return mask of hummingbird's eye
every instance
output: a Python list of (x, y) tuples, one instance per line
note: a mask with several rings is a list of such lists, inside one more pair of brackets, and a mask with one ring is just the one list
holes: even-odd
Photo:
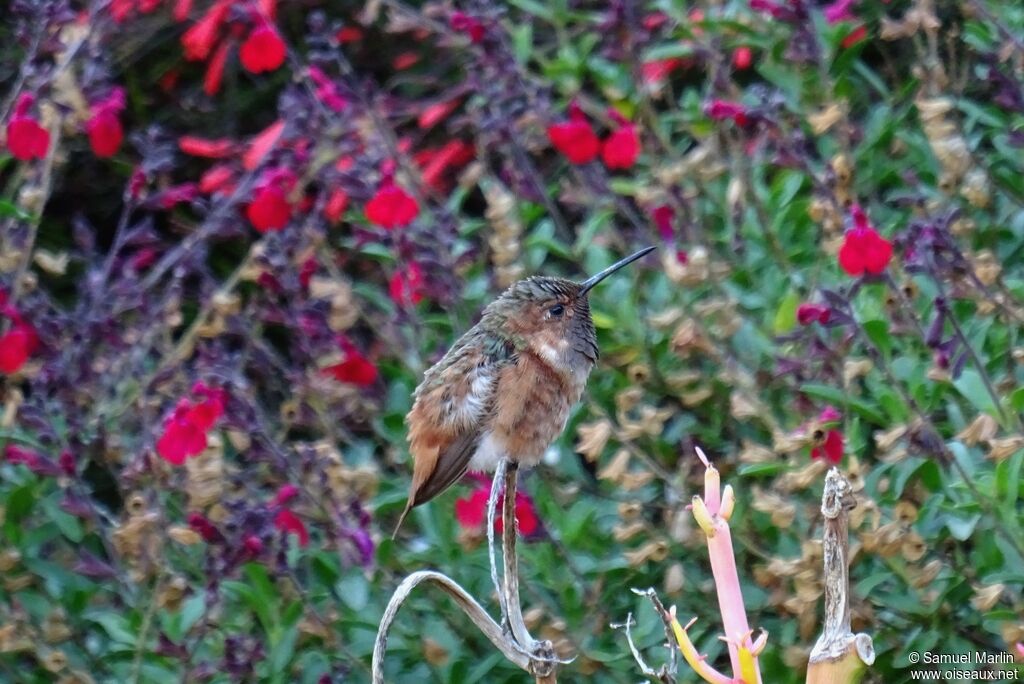
[(557, 304), (549, 308), (549, 314), (553, 317), (561, 317), (564, 312), (564, 306), (561, 304)]

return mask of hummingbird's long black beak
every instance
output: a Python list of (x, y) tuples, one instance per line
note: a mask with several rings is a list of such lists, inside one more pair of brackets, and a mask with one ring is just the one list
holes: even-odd
[(655, 250), (655, 246), (649, 246), (619, 261), (587, 279), (581, 283), (581, 289), (577, 296), (583, 296), (596, 285), (615, 272)]

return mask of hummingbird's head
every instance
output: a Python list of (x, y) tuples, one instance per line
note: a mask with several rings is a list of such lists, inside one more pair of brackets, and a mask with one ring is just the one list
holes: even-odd
[(654, 247), (648, 247), (616, 263), (582, 282), (555, 277), (535, 276), (516, 282), (485, 310), (484, 317), (490, 319), (520, 348), (527, 348), (556, 367), (589, 372), (599, 355), (595, 330), (590, 311), (588, 296), (591, 289), (609, 275), (652, 251)]

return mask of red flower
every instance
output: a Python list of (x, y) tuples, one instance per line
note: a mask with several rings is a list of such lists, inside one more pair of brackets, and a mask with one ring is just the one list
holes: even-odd
[(739, 126), (744, 127), (748, 122), (746, 111), (742, 104), (721, 100), (714, 100), (706, 108), (706, 113), (712, 120), (719, 121), (731, 119)]
[(879, 275), (885, 271), (891, 259), (893, 252), (892, 244), (880, 235), (870, 222), (860, 206), (855, 204), (851, 209), (854, 227), (846, 232), (844, 240), (838, 254), (839, 265), (850, 276), (859, 276), (864, 274)]
[(415, 52), (411, 51), (407, 51), (400, 54), (393, 59), (392, 64), (393, 68), (399, 71), (407, 69), (414, 65), (420, 61), (420, 56)]
[(345, 356), (341, 362), (324, 368), (321, 372), (334, 378), (338, 381), (364, 387), (371, 385), (376, 381), (378, 374), (376, 366), (368, 359), (350, 342), (342, 339), (341, 344)]
[(368, 220), (372, 223), (388, 230), (409, 225), (418, 215), (419, 209), (417, 202), (400, 187), (386, 181), (380, 187), (375, 194), (365, 206), (365, 213)]
[(277, 70), (284, 63), (286, 56), (286, 46), (283, 40), (275, 28), (267, 23), (250, 32), (240, 49), (240, 60), (244, 68), (248, 71), (255, 74)]
[(831, 317), (831, 309), (822, 305), (810, 303), (801, 303), (797, 310), (797, 319), (800, 325), (806, 326), (815, 321), (823, 324), (828, 322)]
[(417, 304), (424, 298), (424, 280), (422, 268), (415, 262), (411, 262), (405, 270), (396, 271), (389, 282), (389, 290), (392, 300), (400, 306), (405, 307)]
[(261, 233), (279, 230), (285, 227), (291, 219), (292, 207), (281, 188), (275, 185), (267, 185), (255, 191), (252, 201), (246, 209), (247, 218), (256, 230)]
[(235, 145), (232, 140), (223, 138), (219, 139), (207, 139), (194, 136), (182, 136), (179, 140), (179, 149), (184, 153), (193, 156), (205, 158), (216, 159), (232, 156), (235, 151)]
[(11, 329), (0, 337), (0, 373), (9, 375), (18, 371), (26, 362), (37, 345), (37, 339), (34, 329), (26, 323), (20, 322), (14, 324)]
[(363, 32), (361, 28), (354, 26), (345, 26), (338, 30), (335, 37), (338, 42), (342, 44), (357, 42), (363, 38)]
[[(457, 521), (462, 528), (472, 533), (482, 533), (485, 527), (487, 503), (489, 496), (489, 487), (481, 486), (474, 490), (469, 496), (457, 499), (455, 505), (455, 512)], [(531, 498), (523, 492), (517, 492), (515, 512), (518, 530), (523, 537), (530, 537), (536, 535), (541, 529), (540, 521)], [(500, 534), (503, 530), (503, 521), (501, 513), (503, 502), (504, 494), (500, 494), (497, 504), (497, 513), (495, 521), (495, 531)]]
[(547, 130), (549, 139), (555, 148), (565, 156), (574, 164), (585, 164), (595, 160), (600, 150), (600, 142), (593, 129), (578, 106), (573, 103), (568, 109), (569, 121), (549, 126)]
[(833, 464), (837, 465), (841, 462), (844, 450), (844, 439), (842, 434), (839, 430), (833, 429), (827, 432), (821, 445), (813, 447), (811, 451), (811, 459), (824, 459)]
[(50, 133), (44, 128), (32, 117), (25, 115), (14, 115), (7, 126), (7, 146), (13, 156), (22, 161), (29, 161), (33, 159), (41, 159), (46, 156), (50, 141)]
[(207, 433), (223, 414), (225, 395), (224, 390), (209, 388), (199, 382), (193, 390), (196, 394), (205, 395), (205, 400), (194, 404), (187, 398), (182, 399), (164, 422), (164, 432), (156, 443), (157, 454), (174, 465), (181, 465), (186, 459), (202, 452), (207, 447)]
[(209, 519), (197, 512), (188, 513), (187, 519), (187, 523), (190, 528), (196, 532), (208, 543), (214, 543), (223, 539), (222, 535)]
[(628, 169), (634, 165), (640, 152), (640, 143), (635, 125), (627, 124), (619, 127), (616, 131), (612, 132), (602, 145), (602, 158), (606, 166), (610, 169)]
[(752, 65), (752, 51), (750, 47), (746, 46), (740, 46), (734, 50), (732, 57), (733, 66), (739, 70), (746, 70)]
[(484, 26), (478, 19), (460, 11), (454, 11), (450, 18), (450, 25), (453, 30), (467, 34), (470, 38), (472, 43), (477, 44), (481, 42), (485, 36), (486, 31)]
[(683, 58), (667, 58), (665, 59), (655, 60), (644, 62), (641, 66), (641, 79), (646, 85), (656, 86), (666, 80), (674, 71), (687, 65), (687, 60)]
[(205, 431), (201, 429), (183, 413), (176, 410), (165, 423), (164, 432), (157, 442), (156, 447), (158, 455), (173, 465), (182, 465), (188, 457), (196, 456), (207, 447), (207, 436)]
[(92, 150), (97, 157), (104, 158), (111, 157), (118, 151), (123, 140), (123, 128), (116, 114), (109, 110), (103, 110), (93, 115), (86, 124), (86, 129)]
[(660, 205), (653, 210), (652, 214), (652, 218), (663, 240), (670, 241), (674, 238), (674, 230), (675, 210), (669, 205)]
[(300, 546), (304, 547), (308, 545), (309, 539), (309, 533), (303, 521), (296, 514), (289, 510), (285, 509), (281, 509), (275, 516), (274, 524), (277, 529), (287, 534), (294, 534), (298, 536)]

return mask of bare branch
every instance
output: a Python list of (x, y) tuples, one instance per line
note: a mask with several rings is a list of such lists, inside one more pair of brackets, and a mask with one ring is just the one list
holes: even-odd
[(852, 634), (850, 618), (848, 526), (849, 511), (857, 505), (850, 485), (837, 468), (832, 468), (826, 476), (821, 510), (825, 520), (823, 540), (825, 612), (823, 630), (810, 655), (807, 683), (821, 683), (850, 684), (859, 681), (865, 667), (872, 664), (875, 657), (871, 637), (866, 634)]
[[(664, 665), (657, 671), (647, 664), (632, 638), (631, 629), (634, 624), (633, 615), (630, 611), (624, 623), (611, 623), (609, 626), (613, 629), (623, 629), (626, 637), (629, 648), (634, 659), (640, 668), (642, 674), (648, 677), (662, 682), (665, 684), (675, 684), (675, 678), (667, 666)], [(670, 651), (673, 655), (673, 663), (675, 650), (669, 645)], [(639, 593), (634, 589), (633, 591)]]
[(414, 588), (423, 583), (431, 583), (436, 585), (452, 597), (458, 605), (488, 639), (511, 662), (523, 669), (529, 671), (530, 660), (528, 656), (522, 653), (500, 627), (471, 595), (456, 582), (442, 573), (434, 571), (420, 571), (410, 575), (399, 585), (389, 602), (380, 623), (374, 647), (372, 661), (373, 684), (384, 684), (383, 664), (388, 634), (399, 610)]

